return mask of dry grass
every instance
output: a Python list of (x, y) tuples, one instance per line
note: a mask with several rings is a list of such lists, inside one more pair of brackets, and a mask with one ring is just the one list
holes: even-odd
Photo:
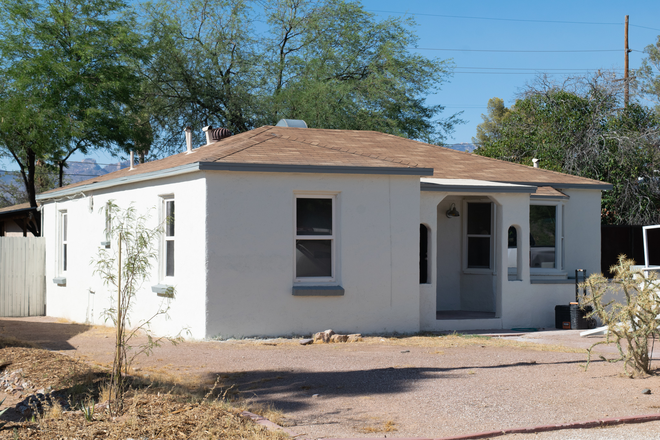
[[(471, 347), (499, 347), (526, 350), (574, 353), (585, 353), (584, 349), (575, 348), (558, 345), (542, 344), (518, 341), (505, 337), (495, 337), (455, 333), (442, 335), (434, 334), (408, 335), (364, 336), (363, 341), (356, 343), (315, 344), (337, 349), (354, 347), (358, 347), (362, 344), (371, 345), (426, 347), (440, 349)], [(275, 338), (266, 340), (253, 339), (228, 341), (235, 349), (244, 347), (266, 349), (309, 349), (309, 345), (305, 347), (299, 345), (299, 338)], [(443, 353), (438, 349), (438, 354)]]
[[(447, 335), (400, 336), (378, 337), (365, 337), (363, 343), (368, 344), (393, 345), (400, 346), (423, 347), (442, 349), (470, 347), (497, 347), (512, 348), (524, 350), (541, 351), (576, 353), (585, 353), (584, 349), (575, 348), (558, 345), (541, 344), (512, 340), (505, 337), (493, 337), (473, 335), (449, 334)], [(442, 354), (443, 352), (439, 350), (435, 353)]]
[(39, 347), (35, 344), (30, 342), (22, 341), (14, 337), (8, 336), (0, 336), (0, 349), (4, 348), (13, 347), (37, 348)]
[(372, 425), (359, 428), (358, 427), (358, 431), (367, 434), (379, 433), (388, 432), (394, 432), (398, 430), (395, 423), (391, 420), (387, 421), (382, 423), (383, 424)]
[(147, 438), (172, 439), (190, 438), (199, 439), (284, 440), (285, 434), (270, 431), (240, 416), (240, 412), (247, 409), (276, 422), (283, 420), (283, 414), (272, 407), (253, 407), (247, 401), (230, 402), (221, 397), (227, 397), (227, 390), (223, 389), (220, 377), (210, 388), (198, 381), (184, 384), (167, 381), (155, 381), (151, 378), (130, 377), (132, 385), (127, 393), (122, 412), (114, 415), (108, 413), (106, 404), (97, 404), (92, 417), (86, 418), (80, 407), (92, 408), (95, 402), (108, 402), (107, 372), (69, 357), (39, 349), (20, 347), (0, 349), (0, 358), (8, 370), (22, 369), (22, 378), (37, 386), (50, 386), (67, 394), (69, 403), (74, 410), (65, 411), (57, 402), (44, 408), (42, 412), (19, 422), (8, 422), (0, 432), (0, 439), (28, 438), (38, 440), (68, 437), (81, 439), (112, 438)]

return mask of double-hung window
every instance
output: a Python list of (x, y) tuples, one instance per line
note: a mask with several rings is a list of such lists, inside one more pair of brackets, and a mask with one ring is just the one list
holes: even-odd
[(295, 278), (296, 282), (317, 281), (335, 281), (335, 263), (334, 259), (335, 251), (335, 196), (329, 195), (297, 195), (295, 202), (295, 219), (296, 223), (295, 240)]
[(174, 277), (175, 273), (175, 202), (172, 196), (167, 197), (163, 197), (162, 210), (162, 223), (164, 226), (163, 243), (161, 257), (162, 277)]
[(532, 204), (530, 207), (530, 269), (561, 269), (561, 254), (560, 250), (562, 245), (561, 210), (561, 204)]
[(464, 226), (466, 231), (464, 251), (466, 255), (464, 258), (464, 267), (470, 270), (488, 270), (492, 269), (492, 250), (493, 236), (492, 232), (493, 204), (489, 202), (485, 203), (481, 202), (467, 202), (467, 214)]

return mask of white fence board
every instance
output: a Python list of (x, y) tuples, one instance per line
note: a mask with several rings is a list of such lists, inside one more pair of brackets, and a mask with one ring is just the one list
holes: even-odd
[(45, 239), (41, 237), (1, 237), (0, 242), (0, 317), (45, 316)]

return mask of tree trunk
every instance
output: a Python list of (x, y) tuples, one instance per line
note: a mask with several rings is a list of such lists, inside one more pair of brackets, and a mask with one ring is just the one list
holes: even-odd
[(59, 172), (59, 187), (63, 187), (63, 172), (65, 165), (65, 161), (60, 161), (58, 162)]

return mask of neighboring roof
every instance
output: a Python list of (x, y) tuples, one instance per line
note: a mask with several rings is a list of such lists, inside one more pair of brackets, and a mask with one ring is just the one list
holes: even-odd
[(0, 208), (0, 214), (5, 214), (5, 215), (31, 209), (38, 209), (36, 208), (32, 208), (29, 203), (24, 203), (10, 206), (2, 208)]
[(538, 189), (535, 186), (511, 184), (470, 179), (449, 179), (427, 178), (421, 178), (421, 190), (424, 191), (463, 192), (496, 193), (533, 193)]
[(560, 191), (548, 186), (541, 186), (536, 188), (536, 190), (530, 197), (535, 199), (554, 198), (569, 199), (570, 197)]
[(44, 193), (37, 198), (46, 199), (52, 195), (110, 186), (162, 177), (175, 173), (205, 170), (272, 171), (318, 173), (322, 172), (400, 174), (427, 176), (444, 179), (465, 179), (538, 186), (538, 184), (563, 188), (576, 188), (609, 189), (611, 185), (593, 180), (480, 156), (373, 131), (316, 129), (265, 126), (195, 149), (190, 155), (184, 152), (159, 160), (138, 165), (132, 170), (127, 168)]

